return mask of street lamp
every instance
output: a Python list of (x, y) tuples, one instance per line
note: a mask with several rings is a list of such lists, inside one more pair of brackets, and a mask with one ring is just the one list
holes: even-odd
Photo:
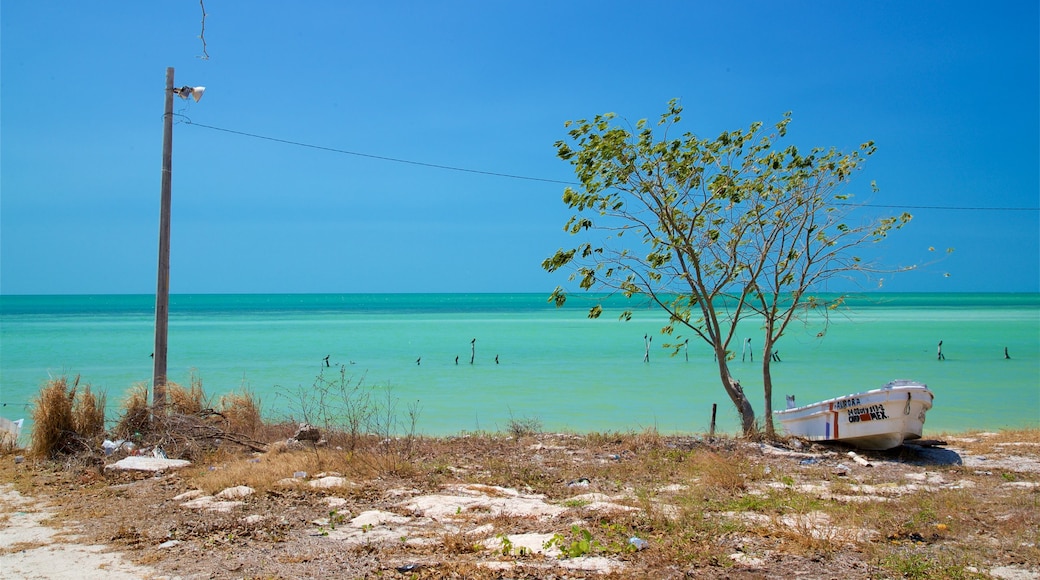
[(190, 96), (194, 99), (196, 103), (199, 102), (206, 88), (202, 86), (196, 87), (184, 86), (184, 87), (172, 89), (172, 92), (186, 101)]
[(160, 416), (165, 414), (167, 373), (167, 351), (169, 300), (170, 211), (171, 202), (173, 99), (175, 94), (184, 99), (191, 97), (198, 103), (205, 91), (205, 87), (174, 87), (174, 67), (167, 67), (166, 77), (161, 187), (161, 207), (159, 233), (158, 267), (155, 315), (155, 336), (153, 356), (153, 416)]

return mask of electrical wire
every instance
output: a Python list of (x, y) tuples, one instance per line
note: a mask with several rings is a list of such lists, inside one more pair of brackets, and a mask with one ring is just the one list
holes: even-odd
[[(507, 178), (567, 185), (581, 185), (575, 182), (495, 172), (422, 162), (358, 152), (311, 144), (208, 125), (195, 122), (183, 115), (176, 115), (182, 118), (185, 124), (231, 134), (295, 146), (354, 156), (438, 169)], [(860, 204), (848, 202), (835, 204), (843, 206), (853, 206), (888, 209), (935, 210), (958, 211), (1026, 211), (1035, 212), (1040, 211), (1040, 207), (983, 207), (904, 205)]]
[(953, 206), (923, 206), (901, 205), (892, 205), (844, 203), (837, 203), (836, 205), (856, 206), (876, 208), (899, 209), (932, 210), (949, 210), (972, 211), (1040, 211), (1040, 207), (975, 207)]
[(185, 124), (248, 137), (302, 147), (349, 155), (387, 161), (446, 170), (486, 175), (498, 177), (571, 185), (576, 183), (558, 180), (509, 174), (480, 170), (428, 163), (350, 151), (277, 138), (212, 126), (194, 122), (186, 118)]

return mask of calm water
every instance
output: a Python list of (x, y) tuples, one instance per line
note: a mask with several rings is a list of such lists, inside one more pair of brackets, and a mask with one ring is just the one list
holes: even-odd
[[(312, 386), (327, 354), (333, 366), (344, 365), (350, 377), (399, 400), (402, 408), (417, 400), (420, 411), (418, 430), (429, 435), (504, 429), (511, 417), (540, 419), (545, 429), (583, 431), (639, 430), (652, 425), (665, 432), (703, 432), (709, 427), (711, 403), (719, 403), (719, 428), (735, 433), (739, 424), (719, 381), (710, 349), (692, 339), (688, 355), (669, 356), (659, 331), (667, 320), (658, 311), (640, 308), (630, 322), (617, 321), (620, 304), (598, 320), (586, 319), (587, 299), (574, 296), (565, 309), (553, 308), (542, 294), (448, 295), (397, 294), (393, 295), (183, 295), (171, 297), (168, 379), (186, 385), (193, 370), (211, 397), (247, 386), (262, 399), (265, 415), (285, 418), (294, 392)], [(776, 408), (784, 407), (784, 394), (795, 394), (800, 404), (876, 387), (898, 377), (926, 382), (936, 394), (935, 408), (929, 414), (925, 431), (1040, 426), (1040, 294), (874, 294), (851, 302), (851, 310), (833, 318), (824, 338), (820, 320), (793, 326), (777, 347), (782, 361), (773, 365)], [(0, 414), (11, 419), (30, 418), (32, 399), (43, 380), (65, 373), (108, 392), (111, 419), (122, 396), (132, 384), (150, 381), (154, 297), (108, 295), (104, 296), (0, 296)], [(748, 322), (740, 330), (732, 369), (762, 413), (760, 353), (754, 352), (755, 362), (740, 361), (741, 339), (751, 336), (754, 349), (762, 347), (756, 323)], [(644, 335), (653, 336), (649, 363), (644, 363)], [(946, 361), (936, 361), (936, 345), (942, 339)], [(470, 364), (471, 342), (475, 337), (475, 360)]]

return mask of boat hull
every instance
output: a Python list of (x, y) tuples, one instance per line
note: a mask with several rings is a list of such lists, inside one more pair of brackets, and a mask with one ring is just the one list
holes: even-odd
[(779, 420), (788, 434), (814, 441), (833, 441), (845, 443), (867, 450), (883, 450), (897, 447), (907, 440), (913, 440), (921, 437), (927, 411), (931, 409), (934, 396), (925, 384), (908, 381), (895, 381), (882, 388), (839, 397), (800, 407), (774, 412), (774, 417)]

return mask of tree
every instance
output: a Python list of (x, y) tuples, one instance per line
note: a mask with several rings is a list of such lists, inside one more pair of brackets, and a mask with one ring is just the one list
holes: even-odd
[(767, 154), (755, 174), (766, 176), (761, 187), (754, 187), (742, 205), (747, 208), (742, 218), (747, 227), (741, 254), (744, 261), (740, 283), (749, 290), (748, 308), (762, 317), (764, 336), (762, 366), (766, 436), (773, 437), (771, 365), (775, 346), (791, 322), (812, 311), (827, 313), (840, 307), (846, 298), (843, 294), (826, 299), (806, 293), (814, 289), (821, 289), (833, 278), (884, 271), (856, 255), (856, 250), (884, 239), (893, 228), (900, 228), (911, 220), (910, 213), (864, 221), (856, 226), (848, 221), (854, 207), (842, 189), (850, 176), (875, 149), (871, 141), (849, 154), (817, 148), (802, 156), (794, 146)]
[[(572, 234), (585, 236), (585, 240), (570, 249), (561, 249), (541, 264), (549, 272), (570, 267), (582, 290), (598, 289), (644, 296), (667, 312), (670, 321), (661, 331), (673, 335), (677, 327), (690, 331), (713, 349), (722, 386), (738, 411), (745, 435), (755, 431), (755, 413), (740, 383), (729, 373), (730, 345), (740, 321), (757, 312), (762, 317), (767, 335), (763, 371), (768, 374), (770, 353), (790, 321), (800, 313), (823, 304), (803, 297), (811, 285), (821, 283), (841, 273), (863, 268), (862, 261), (848, 254), (866, 239), (861, 227), (852, 228), (832, 219), (847, 196), (834, 192), (873, 150), (872, 143), (849, 155), (815, 149), (804, 157), (793, 146), (779, 151), (775, 142), (785, 135), (791, 114), (785, 115), (772, 134), (763, 134), (761, 122), (705, 140), (687, 132), (674, 139), (667, 136), (681, 120), (682, 107), (674, 99), (654, 127), (641, 119), (632, 131), (616, 124), (614, 113), (568, 123), (570, 140), (555, 143), (558, 156), (572, 164), (582, 188), (565, 188), (563, 202), (576, 211), (564, 228)], [(902, 222), (894, 217), (871, 228), (878, 236)], [(568, 293), (559, 286), (550, 298), (561, 306)], [(598, 317), (603, 310), (598, 304), (590, 310), (589, 317)], [(681, 333), (671, 347), (678, 350), (684, 342)], [(630, 310), (620, 316), (629, 320)]]

